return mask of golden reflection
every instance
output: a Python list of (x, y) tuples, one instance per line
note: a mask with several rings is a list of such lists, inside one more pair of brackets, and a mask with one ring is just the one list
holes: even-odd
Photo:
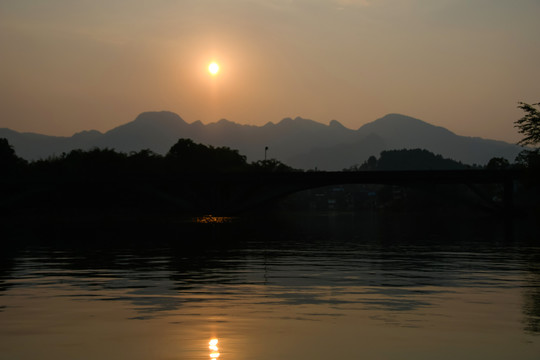
[(218, 338), (214, 338), (210, 340), (209, 345), (209, 347), (210, 351), (211, 349), (210, 358), (215, 359), (219, 358), (220, 354), (218, 351), (219, 350), (217, 346), (218, 342)]
[(227, 223), (232, 222), (233, 218), (234, 217), (226, 217), (209, 215), (205, 215), (196, 218), (193, 220), (197, 223), (206, 224), (214, 224)]

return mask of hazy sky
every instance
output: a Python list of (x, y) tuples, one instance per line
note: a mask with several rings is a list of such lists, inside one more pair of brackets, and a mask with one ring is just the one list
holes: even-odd
[[(288, 117), (299, 116), (326, 123), (333, 119), (355, 129), (388, 113), (402, 113), (445, 127), (459, 134), (515, 141), (520, 138), (511, 123), (522, 115), (516, 107), (518, 101), (540, 102), (540, 0), (85, 0), (0, 0), (0, 127), (58, 135), (69, 135), (85, 129), (107, 130), (132, 120), (142, 111), (169, 110), (177, 113), (187, 121), (214, 122), (222, 118), (241, 123), (258, 125)], [(211, 60), (218, 62), (222, 68), (218, 76), (211, 76), (206, 69)]]

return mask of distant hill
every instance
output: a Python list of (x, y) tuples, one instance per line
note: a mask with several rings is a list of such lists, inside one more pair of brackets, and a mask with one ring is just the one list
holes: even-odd
[(77, 148), (88, 149), (93, 147), (110, 148), (125, 152), (149, 149), (164, 155), (179, 138), (188, 138), (200, 143), (237, 149), (251, 161), (264, 159), (264, 148), (268, 146), (268, 157), (277, 159), (293, 167), (306, 169), (339, 170), (365, 161), (371, 155), (377, 156), (382, 150), (405, 149), (426, 149), (436, 154), (468, 164), (486, 164), (492, 157), (503, 157), (512, 162), (521, 149), (519, 146), (503, 142), (478, 138), (459, 136), (446, 129), (404, 115), (390, 114), (363, 126), (357, 130), (349, 129), (334, 120), (327, 125), (298, 117), (294, 119), (286, 118), (277, 123), (270, 122), (263, 126), (242, 125), (224, 119), (217, 122), (205, 125), (198, 121), (189, 124), (174, 112), (144, 112), (134, 120), (104, 133), (93, 130), (80, 132), (70, 137), (59, 137), (28, 133), (21, 133), (8, 129), (0, 129), (0, 137), (7, 138), (19, 156), (29, 160), (34, 160), (60, 154)]
[(404, 149), (402, 150), (388, 150), (382, 151), (379, 159), (372, 157), (362, 164), (349, 169), (353, 171), (374, 170), (383, 171), (394, 170), (392, 171), (422, 170), (455, 170), (466, 169), (467, 166), (454, 160), (445, 158), (440, 155), (437, 155), (424, 149)]
[(397, 114), (389, 114), (373, 122), (364, 125), (358, 131), (364, 134), (378, 134), (385, 140), (387, 149), (408, 149), (421, 148), (467, 164), (474, 164), (485, 165), (492, 157), (503, 157), (513, 162), (517, 154), (523, 149), (519, 146), (501, 141), (491, 140), (475, 137), (460, 136), (442, 127), (435, 126), (414, 118)]

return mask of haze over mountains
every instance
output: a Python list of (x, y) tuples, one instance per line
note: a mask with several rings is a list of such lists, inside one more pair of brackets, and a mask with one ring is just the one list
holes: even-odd
[(70, 137), (59, 137), (30, 133), (20, 133), (6, 128), (0, 129), (0, 136), (8, 139), (19, 156), (29, 160), (35, 160), (68, 152), (73, 149), (112, 148), (124, 152), (137, 151), (148, 148), (164, 155), (179, 138), (188, 138), (200, 143), (216, 146), (226, 146), (237, 149), (251, 161), (263, 160), (266, 146), (268, 146), (268, 158), (275, 158), (295, 168), (329, 170), (340, 170), (365, 161), (371, 155), (377, 156), (384, 150), (421, 148), (464, 163), (485, 165), (492, 157), (503, 157), (512, 162), (522, 148), (505, 142), (472, 137), (459, 136), (444, 128), (435, 126), (420, 120), (399, 114), (390, 114), (354, 130), (345, 127), (333, 119), (328, 125), (298, 117), (294, 119), (286, 118), (277, 123), (268, 123), (263, 126), (242, 125), (226, 120), (205, 125), (199, 121), (188, 123), (173, 112), (143, 112), (135, 120), (104, 133), (93, 130), (80, 132)]

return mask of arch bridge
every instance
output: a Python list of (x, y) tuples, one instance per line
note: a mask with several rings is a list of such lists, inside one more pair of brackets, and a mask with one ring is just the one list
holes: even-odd
[(172, 181), (183, 189), (180, 202), (198, 212), (232, 214), (250, 209), (272, 200), (297, 192), (326, 186), (352, 184), (374, 184), (406, 186), (410, 185), (463, 184), (472, 186), (478, 184), (501, 184), (504, 189), (503, 203), (506, 210), (511, 212), (513, 204), (514, 183), (521, 173), (517, 170), (421, 170), (417, 171), (370, 171), (348, 172), (310, 172), (248, 173), (188, 174), (179, 176)]

